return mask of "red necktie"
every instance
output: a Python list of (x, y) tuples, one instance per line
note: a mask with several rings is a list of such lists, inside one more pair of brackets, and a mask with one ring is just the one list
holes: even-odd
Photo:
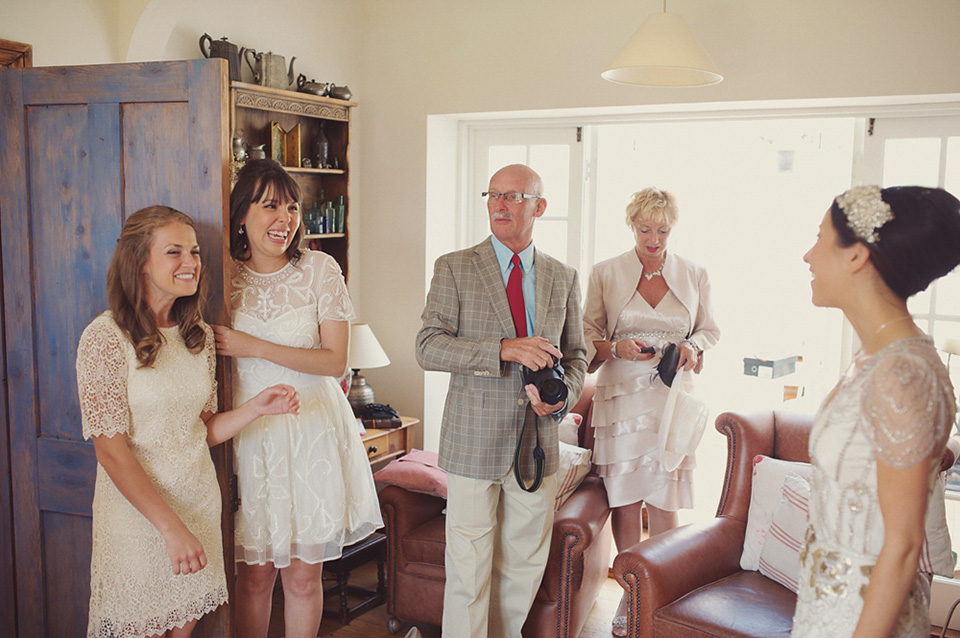
[(522, 282), (523, 274), (519, 255), (515, 254), (512, 259), (513, 267), (508, 278), (506, 289), (507, 296), (511, 311), (512, 316), (516, 331), (517, 337), (527, 337), (527, 326), (522, 287)]

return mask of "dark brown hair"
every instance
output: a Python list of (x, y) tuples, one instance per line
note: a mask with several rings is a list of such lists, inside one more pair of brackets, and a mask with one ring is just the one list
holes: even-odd
[[(153, 312), (149, 309), (143, 271), (148, 260), (155, 233), (158, 229), (173, 223), (183, 223), (197, 231), (193, 220), (185, 214), (167, 206), (152, 206), (137, 211), (125, 221), (108, 271), (107, 284), (109, 307), (115, 321), (133, 343), (138, 361), (142, 367), (152, 366), (163, 343)], [(205, 278), (201, 267), (196, 294), (175, 299), (170, 316), (178, 324), (180, 334), (190, 352), (196, 354), (203, 350), (206, 337), (200, 310), (205, 290)]]
[[(944, 189), (915, 186), (899, 186), (882, 189), (881, 197), (891, 208), (894, 217), (879, 228), (877, 242), (864, 244), (870, 252), (870, 258), (884, 282), (898, 297), (905, 300), (926, 288), (932, 281), (949, 273), (960, 263), (960, 201)], [(848, 224), (846, 215), (835, 199), (831, 207), (831, 219), (838, 234), (838, 241), (841, 246), (849, 246), (859, 240)]]
[[(245, 233), (240, 233), (246, 214), (252, 204), (261, 200), (266, 192), (272, 190), (280, 197), (299, 203), (301, 199), (301, 189), (294, 179), (287, 173), (279, 163), (271, 159), (248, 161), (239, 172), (237, 181), (233, 188), (230, 198), (230, 255), (238, 261), (247, 261), (250, 257), (248, 238)], [(301, 255), (300, 243), (302, 236), (302, 223), (300, 223), (285, 253), (291, 262), (296, 263)]]

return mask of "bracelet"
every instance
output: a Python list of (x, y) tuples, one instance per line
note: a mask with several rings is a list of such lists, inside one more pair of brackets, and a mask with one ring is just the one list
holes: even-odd
[(617, 354), (617, 345), (620, 341), (613, 341), (615, 342), (611, 342), (611, 353), (612, 359), (613, 359), (617, 360), (622, 358)]
[(697, 355), (699, 355), (702, 350), (696, 343), (689, 339), (685, 339), (680, 343), (685, 343), (689, 344)]

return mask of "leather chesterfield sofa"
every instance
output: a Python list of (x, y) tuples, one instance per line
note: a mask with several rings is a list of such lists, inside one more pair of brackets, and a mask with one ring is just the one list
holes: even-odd
[[(608, 523), (610, 512), (601, 478), (590, 473), (556, 513), (546, 571), (523, 629), (523, 638), (544, 637), (576, 638), (579, 634), (608, 574), (612, 538)], [(387, 607), (390, 633), (396, 633), (403, 622), (441, 624), (443, 606), (445, 533), (444, 500), (430, 495), (411, 492), (396, 486), (387, 486), (380, 491), (380, 502), (387, 535)], [(589, 424), (594, 388), (588, 383), (573, 410), (583, 416), (578, 435), (581, 446), (592, 448), (593, 432)]]
[(651, 538), (619, 554), (614, 562), (614, 575), (629, 596), (627, 636), (649, 638), (745, 637), (768, 638), (789, 637), (797, 598), (793, 592), (756, 571), (742, 571), (739, 564), (744, 540), (752, 487), (752, 460), (756, 454), (792, 461), (810, 462), (807, 445), (812, 422), (812, 416), (779, 411), (746, 415), (723, 413), (716, 419), (716, 428), (727, 437), (728, 455), (724, 482), (716, 518), (707, 523), (684, 526)]

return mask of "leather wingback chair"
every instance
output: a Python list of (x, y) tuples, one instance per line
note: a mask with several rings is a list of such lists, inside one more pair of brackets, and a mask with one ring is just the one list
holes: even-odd
[(648, 539), (619, 554), (614, 562), (614, 575), (629, 595), (627, 636), (649, 638), (726, 636), (768, 638), (789, 637), (796, 600), (794, 593), (757, 572), (740, 570), (740, 563), (751, 496), (753, 457), (758, 454), (791, 461), (809, 462), (808, 440), (812, 422), (812, 416), (773, 410), (746, 416), (733, 413), (722, 413), (716, 420), (716, 428), (727, 437), (728, 455), (724, 482), (716, 518), (706, 523), (683, 526)]
[[(610, 512), (601, 478), (591, 473), (556, 513), (546, 571), (523, 629), (523, 638), (548, 637), (576, 638), (579, 634), (609, 572), (611, 537), (608, 521)], [(443, 605), (445, 532), (444, 500), (433, 496), (410, 492), (394, 485), (380, 490), (380, 501), (387, 534), (387, 607), (390, 633), (398, 632), (402, 621), (441, 625)], [(584, 416), (578, 434), (580, 445), (593, 449), (593, 431), (589, 424), (594, 387), (588, 383), (572, 411)]]

